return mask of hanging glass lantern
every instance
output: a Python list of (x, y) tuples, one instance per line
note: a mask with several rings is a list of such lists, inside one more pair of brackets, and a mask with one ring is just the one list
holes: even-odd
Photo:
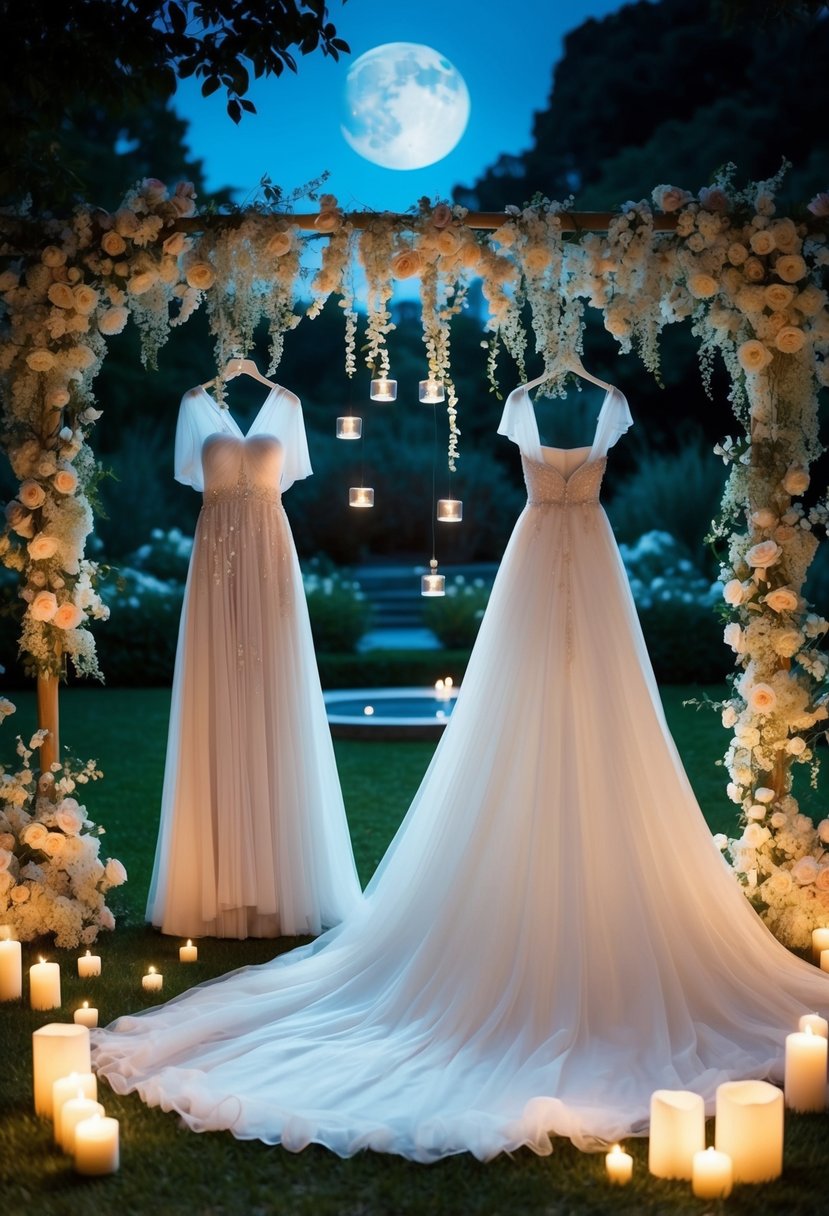
[(397, 394), (397, 381), (386, 377), (379, 377), (371, 380), (370, 391), (370, 399), (375, 401), (384, 402), (392, 402), (396, 400)]
[(359, 487), (349, 487), (349, 506), (355, 508), (370, 508), (374, 506), (374, 489), (370, 487), (359, 486)]
[(450, 499), (438, 499), (437, 504), (437, 520), (441, 522), (462, 522), (463, 508), (462, 500)]
[(444, 385), (440, 382), (431, 378), (419, 381), (419, 399), (421, 403), (430, 404), (439, 403), (445, 401), (445, 392)]
[(430, 574), (424, 574), (421, 578), (421, 595), (425, 597), (437, 597), (445, 595), (445, 576), (437, 573), (438, 561), (433, 557), (430, 561)]
[(360, 416), (348, 416), (338, 417), (336, 421), (336, 438), (346, 440), (355, 440), (361, 438), (362, 424), (362, 420)]

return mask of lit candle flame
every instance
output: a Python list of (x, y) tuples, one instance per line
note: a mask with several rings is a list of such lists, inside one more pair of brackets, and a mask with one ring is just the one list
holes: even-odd
[(82, 1007), (85, 1009), (89, 1009), (89, 1002), (85, 1000)]
[(188, 939), (187, 944), (188, 948), (192, 946), (192, 940), (190, 939)]

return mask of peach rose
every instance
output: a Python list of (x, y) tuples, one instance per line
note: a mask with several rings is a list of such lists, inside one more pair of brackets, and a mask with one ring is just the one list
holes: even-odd
[(123, 307), (108, 308), (100, 314), (98, 318), (98, 327), (100, 332), (105, 335), (113, 335), (123, 332), (129, 318), (129, 313), (127, 309)]
[(773, 511), (768, 508), (760, 508), (752, 513), (751, 518), (752, 522), (758, 527), (763, 528), (772, 528), (777, 522), (777, 516)]
[(739, 624), (735, 622), (731, 622), (725, 626), (723, 637), (724, 643), (728, 646), (736, 653), (742, 653), (745, 649), (745, 641), (743, 631)]
[(162, 248), (164, 254), (175, 258), (179, 256), (189, 248), (190, 244), (189, 240), (184, 233), (179, 232), (173, 234), (164, 240)]
[(780, 328), (776, 334), (774, 340), (775, 345), (777, 349), (786, 354), (793, 354), (799, 352), (805, 344), (805, 334), (800, 328), (786, 325)]
[(450, 206), (445, 203), (439, 203), (434, 208), (431, 215), (431, 222), (434, 227), (439, 229), (447, 227), (452, 222), (452, 211)]
[(766, 368), (773, 358), (764, 344), (755, 339), (750, 339), (740, 345), (737, 351), (738, 360), (745, 371), (752, 374), (760, 372)]
[(133, 237), (137, 232), (140, 226), (138, 218), (134, 212), (127, 208), (121, 208), (113, 215), (113, 220), (116, 232), (123, 237)]
[(698, 194), (698, 198), (701, 205), (707, 210), (720, 213), (725, 213), (728, 209), (728, 197), (722, 189), (717, 187), (703, 187)]
[(523, 257), (524, 266), (526, 271), (531, 274), (537, 274), (541, 273), (549, 266), (551, 259), (550, 251), (542, 245), (532, 245), (525, 250)]
[(127, 287), (130, 293), (137, 296), (144, 294), (152, 288), (156, 282), (158, 277), (156, 271), (144, 271), (133, 275), (128, 279)]
[(45, 622), (52, 620), (55, 615), (58, 606), (56, 597), (53, 592), (44, 590), (38, 593), (30, 605), (28, 611), (31, 618), (37, 621)]
[(46, 266), (54, 269), (65, 265), (67, 259), (64, 251), (55, 245), (50, 245), (45, 247), (41, 254), (41, 262)]
[(331, 209), (329, 210), (321, 210), (314, 220), (314, 225), (317, 230), (322, 233), (332, 233), (336, 231), (340, 228), (342, 221), (341, 215), (338, 210)]
[(114, 230), (110, 230), (103, 235), (101, 242), (101, 247), (108, 256), (113, 257), (117, 257), (125, 251), (126, 247), (126, 243), (122, 236)]
[(34, 371), (43, 373), (52, 370), (55, 365), (55, 358), (51, 351), (44, 348), (38, 348), (29, 354), (26, 361), (29, 368)]
[(692, 196), (688, 191), (669, 185), (661, 185), (653, 189), (651, 197), (656, 207), (666, 213), (671, 213), (677, 211), (691, 201)]
[(23, 842), (31, 848), (35, 850), (40, 850), (48, 834), (46, 827), (41, 822), (35, 822), (27, 825), (22, 834)]
[(764, 298), (767, 305), (771, 308), (776, 311), (784, 310), (788, 308), (794, 298), (795, 293), (792, 288), (781, 283), (777, 283), (768, 285), (764, 290)]
[(45, 492), (40, 484), (36, 481), (31, 479), (27, 479), (20, 486), (18, 493), (18, 499), (24, 506), (30, 510), (34, 510), (42, 506), (46, 498)]
[(797, 254), (784, 254), (777, 259), (774, 268), (776, 274), (786, 283), (796, 283), (806, 275), (807, 267), (803, 258)]
[(718, 289), (718, 285), (715, 279), (710, 275), (702, 273), (698, 273), (691, 276), (688, 282), (688, 288), (692, 296), (699, 299), (709, 298), (717, 294)]
[(787, 741), (786, 750), (789, 754), (796, 756), (802, 755), (805, 751), (807, 746), (805, 740), (800, 736), (794, 736)]
[(728, 247), (727, 256), (731, 265), (737, 267), (743, 265), (749, 256), (748, 251), (744, 245), (738, 242), (734, 242)]
[(46, 837), (41, 846), (41, 850), (49, 857), (56, 858), (60, 856), (64, 848), (64, 837), (61, 833), (55, 832), (47, 832)]
[(786, 253), (793, 252), (799, 243), (797, 228), (791, 219), (786, 217), (773, 220), (769, 226), (769, 230), (773, 235), (776, 247), (782, 252)]
[(803, 494), (808, 489), (810, 482), (810, 476), (808, 471), (801, 466), (792, 465), (787, 471), (782, 480), (782, 484), (787, 494), (795, 496)]
[(738, 606), (743, 602), (744, 592), (742, 582), (738, 579), (731, 579), (723, 586), (723, 597), (726, 603), (732, 606)]
[(280, 257), (289, 252), (293, 247), (293, 240), (289, 232), (285, 231), (275, 233), (268, 241), (264, 250), (269, 256)]
[(461, 244), (461, 236), (456, 228), (448, 227), (438, 231), (435, 241), (435, 244), (440, 254), (444, 256), (451, 256), (456, 254)]
[(752, 233), (750, 240), (750, 246), (753, 252), (759, 256), (765, 256), (771, 253), (775, 247), (775, 241), (771, 232), (765, 228)]
[(791, 612), (796, 610), (799, 602), (798, 596), (788, 587), (781, 587), (771, 590), (764, 598), (764, 602), (774, 611), (778, 613)]
[(747, 280), (752, 283), (759, 283), (765, 276), (766, 272), (762, 262), (757, 257), (753, 256), (748, 258), (743, 267), (743, 273)]
[(205, 291), (212, 287), (215, 281), (215, 273), (209, 263), (203, 261), (194, 263), (185, 270), (185, 278), (188, 285), (196, 290)]
[(65, 798), (58, 806), (55, 813), (55, 821), (57, 826), (68, 835), (77, 835), (80, 831), (85, 820), (85, 813), (74, 798)]
[(756, 569), (763, 569), (775, 564), (782, 554), (782, 549), (775, 541), (768, 539), (757, 544), (748, 550), (746, 557), (747, 564)]
[(80, 284), (73, 289), (74, 305), (76, 310), (83, 315), (88, 315), (92, 313), (97, 305), (99, 297), (98, 292), (86, 284)]
[(47, 294), (49, 301), (56, 307), (66, 310), (73, 310), (75, 306), (74, 294), (72, 288), (65, 283), (61, 282), (55, 282), (50, 287)]
[[(748, 706), (756, 713), (766, 715), (774, 711), (777, 701), (777, 697), (772, 687), (766, 683), (758, 683), (751, 688), (747, 698)], [(759, 793), (755, 796), (759, 798)]]
[(54, 537), (42, 532), (34, 536), (27, 546), (28, 551), (31, 558), (36, 561), (47, 560), (53, 557), (58, 552), (58, 541)]
[(421, 255), (417, 250), (410, 248), (402, 248), (391, 258), (390, 267), (391, 274), (394, 278), (400, 280), (419, 275), (423, 267), (423, 260)]
[(78, 484), (78, 478), (74, 469), (70, 465), (62, 468), (58, 469), (53, 478), (53, 484), (56, 490), (62, 494), (70, 494), (74, 492)]
[(84, 614), (82, 610), (70, 601), (67, 601), (59, 606), (52, 620), (54, 625), (59, 628), (66, 630), (74, 629), (82, 622)]
[(34, 523), (31, 515), (18, 500), (12, 500), (5, 506), (5, 518), (10, 528), (20, 536), (27, 539), (33, 536)]

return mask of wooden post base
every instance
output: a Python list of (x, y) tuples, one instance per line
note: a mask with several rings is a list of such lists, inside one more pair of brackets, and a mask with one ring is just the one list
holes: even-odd
[(38, 675), (37, 684), (37, 709), (38, 729), (45, 729), (49, 732), (40, 750), (40, 764), (41, 772), (49, 771), (52, 764), (60, 760), (59, 737), (59, 704), (58, 697), (59, 679), (54, 674)]

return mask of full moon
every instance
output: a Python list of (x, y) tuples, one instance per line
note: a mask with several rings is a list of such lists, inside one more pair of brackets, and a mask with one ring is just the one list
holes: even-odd
[(366, 159), (383, 167), (397, 170), (418, 169), (439, 161), (455, 148), (464, 132), (469, 118), (470, 100), (466, 83), (453, 64), (437, 51), (425, 45), (399, 42), (375, 47), (355, 60), (348, 71), (345, 88), (345, 111), (341, 128), (344, 137), (353, 150)]

